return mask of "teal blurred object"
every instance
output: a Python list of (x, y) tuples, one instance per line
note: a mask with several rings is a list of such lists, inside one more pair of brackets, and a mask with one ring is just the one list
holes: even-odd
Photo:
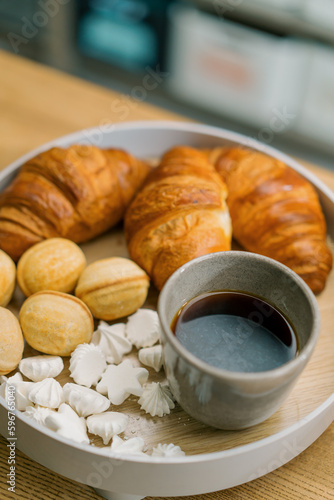
[(108, 2), (91, 2), (91, 8), (82, 18), (79, 25), (78, 36), (79, 47), (84, 54), (130, 70), (138, 70), (155, 63), (158, 56), (158, 42), (153, 27), (143, 21), (147, 13), (145, 5), (137, 2), (125, 1), (127, 2), (109, 2), (109, 9)]

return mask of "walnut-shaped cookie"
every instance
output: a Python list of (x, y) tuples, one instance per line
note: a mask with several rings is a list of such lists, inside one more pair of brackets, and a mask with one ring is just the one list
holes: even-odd
[(15, 288), (16, 278), (16, 267), (14, 261), (2, 250), (0, 250), (0, 306), (6, 307), (10, 301), (12, 297)]
[(129, 259), (118, 257), (113, 257), (96, 261), (86, 267), (80, 276), (77, 286), (75, 290), (75, 295), (83, 301), (90, 309), (94, 317), (100, 319), (108, 321), (124, 317), (133, 313), (142, 306), (146, 299), (150, 282), (148, 276), (139, 266)]
[(1, 326), (0, 331), (0, 375), (5, 375), (9, 373), (17, 367), (22, 358), (24, 346), (24, 340), (19, 322), (12, 312), (3, 307), (0, 307), (0, 322)]
[(28, 344), (35, 349), (46, 354), (65, 356), (69, 356), (79, 344), (85, 343), (89, 343), (92, 337), (94, 326), (93, 318), (91, 313), (87, 306), (79, 299), (72, 295), (60, 292), (47, 290), (35, 293), (26, 299), (22, 306), (19, 314), (19, 318), (23, 334)]
[(68, 293), (73, 291), (80, 275), (86, 265), (86, 259), (84, 254), (78, 245), (68, 239), (62, 238), (50, 238), (34, 245), (24, 252), (19, 261), (17, 267), (17, 280), (20, 288), (27, 297), (37, 292), (44, 290), (53, 290)]

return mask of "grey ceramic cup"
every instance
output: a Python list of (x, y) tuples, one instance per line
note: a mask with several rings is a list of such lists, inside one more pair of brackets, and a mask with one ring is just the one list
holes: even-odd
[[(162, 328), (162, 338), (165, 372), (171, 389), (177, 401), (188, 414), (208, 425), (227, 430), (235, 430), (250, 427), (267, 419), (282, 405), (312, 354), (317, 341), (320, 328), (320, 314), (317, 302), (311, 290), (298, 275), (285, 266), (269, 258), (248, 252), (238, 251), (227, 251), (214, 253), (196, 258), (180, 268), (168, 279), (159, 296), (158, 311)], [(294, 327), (299, 343), (298, 356), (278, 367), (267, 371), (250, 373), (229, 371), (214, 367), (196, 357), (183, 346), (171, 331), (171, 324), (174, 317), (182, 306), (191, 299), (203, 293), (221, 290), (243, 291), (260, 297), (282, 312)]]

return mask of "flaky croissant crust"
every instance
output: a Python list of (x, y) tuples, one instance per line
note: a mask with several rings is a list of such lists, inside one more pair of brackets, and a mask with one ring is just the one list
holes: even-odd
[(301, 276), (315, 293), (322, 291), (332, 266), (332, 255), (326, 243), (326, 223), (317, 194), (311, 183), (281, 161), (261, 153), (239, 148), (216, 148), (208, 153), (208, 157), (227, 184), (228, 190), (227, 202), (231, 215), (234, 238), (247, 250), (268, 256), (285, 264)]
[(209, 163), (203, 153), (189, 147), (179, 146), (167, 152), (163, 157), (159, 166), (150, 173), (143, 186), (126, 212), (124, 227), (130, 257), (149, 274), (157, 288), (161, 289), (168, 277), (183, 264), (196, 257), (211, 252), (231, 249), (231, 230), (229, 214), (225, 201), (227, 194), (226, 186)]
[(91, 145), (75, 145), (65, 149), (55, 147), (36, 156), (23, 165), (15, 179), (0, 195), (0, 247), (16, 261), (25, 250), (42, 239), (59, 236), (70, 239), (77, 243), (89, 240), (110, 228), (122, 218), (126, 208), (143, 181), (150, 169), (146, 164), (122, 150), (112, 149), (103, 150)]

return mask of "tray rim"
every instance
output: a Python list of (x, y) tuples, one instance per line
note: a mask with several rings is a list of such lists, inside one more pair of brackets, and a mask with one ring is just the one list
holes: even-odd
[[(159, 464), (172, 464), (189, 463), (203, 461), (210, 461), (219, 458), (223, 455), (227, 457), (230, 455), (238, 455), (243, 452), (262, 447), (263, 444), (268, 444), (285, 438), (297, 430), (302, 428), (319, 417), (327, 410), (333, 408), (332, 422), (329, 422), (328, 427), (334, 420), (334, 391), (324, 402), (307, 415), (290, 426), (266, 437), (249, 443), (224, 450), (199, 454), (176, 457), (152, 457), (151, 455), (141, 456), (136, 456), (134, 461), (133, 456), (120, 454), (115, 452), (111, 453), (109, 447), (94, 447), (89, 444), (83, 444), (68, 440), (49, 429), (40, 425), (27, 417), (21, 412), (15, 411), (15, 415), (26, 424), (49, 437), (69, 446), (85, 452), (93, 452), (94, 455), (101, 455), (102, 457), (120, 459), (124, 462), (140, 462), (146, 464), (158, 463)], [(6, 411), (10, 411), (4, 398), (0, 395), (0, 404)]]
[[(188, 122), (165, 120), (161, 121), (149, 120), (147, 121), (134, 121), (118, 124), (111, 124), (107, 133), (99, 127), (93, 127), (68, 134), (43, 144), (22, 156), (0, 171), (0, 184), (8, 182), (23, 163), (41, 152), (55, 146), (61, 147), (71, 144), (94, 144), (98, 145), (94, 139), (98, 134), (107, 135), (114, 133), (124, 133), (154, 130), (180, 132), (188, 134), (197, 134), (237, 143), (242, 145), (270, 155), (286, 163), (310, 181), (325, 198), (330, 205), (334, 204), (334, 192), (314, 174), (301, 165), (297, 161), (273, 147), (261, 143), (257, 140), (235, 132), (212, 126)], [(154, 457), (149, 456), (145, 457), (126, 456), (115, 453), (110, 453), (109, 448), (99, 448), (72, 442), (58, 435), (46, 428), (42, 428), (24, 416), (21, 412), (16, 413), (18, 417), (25, 426), (32, 427), (39, 433), (68, 447), (96, 456), (118, 459), (125, 463), (134, 464), (160, 465), (179, 466), (183, 464), (209, 463), (215, 461), (220, 462), (229, 458), (251, 453), (268, 446), (276, 444), (300, 431), (304, 432), (306, 438), (309, 426), (313, 422), (318, 422), (318, 432), (314, 433), (311, 441), (306, 444), (305, 448), (315, 441), (334, 419), (334, 387), (333, 394), (306, 416), (278, 432), (259, 440), (225, 450), (174, 458)], [(186, 493), (172, 490), (172, 493), (162, 493), (168, 495), (200, 493), (197, 488)], [(0, 396), (0, 412), (8, 410), (6, 401)], [(201, 492), (214, 491), (218, 488), (211, 490), (206, 486)], [(162, 494), (155, 492), (146, 492), (145, 495)], [(334, 212), (332, 218), (332, 226), (334, 231)], [(5, 431), (0, 427), (1, 432), (5, 437)], [(286, 462), (295, 457), (292, 456)], [(67, 477), (73, 477), (67, 473)]]

